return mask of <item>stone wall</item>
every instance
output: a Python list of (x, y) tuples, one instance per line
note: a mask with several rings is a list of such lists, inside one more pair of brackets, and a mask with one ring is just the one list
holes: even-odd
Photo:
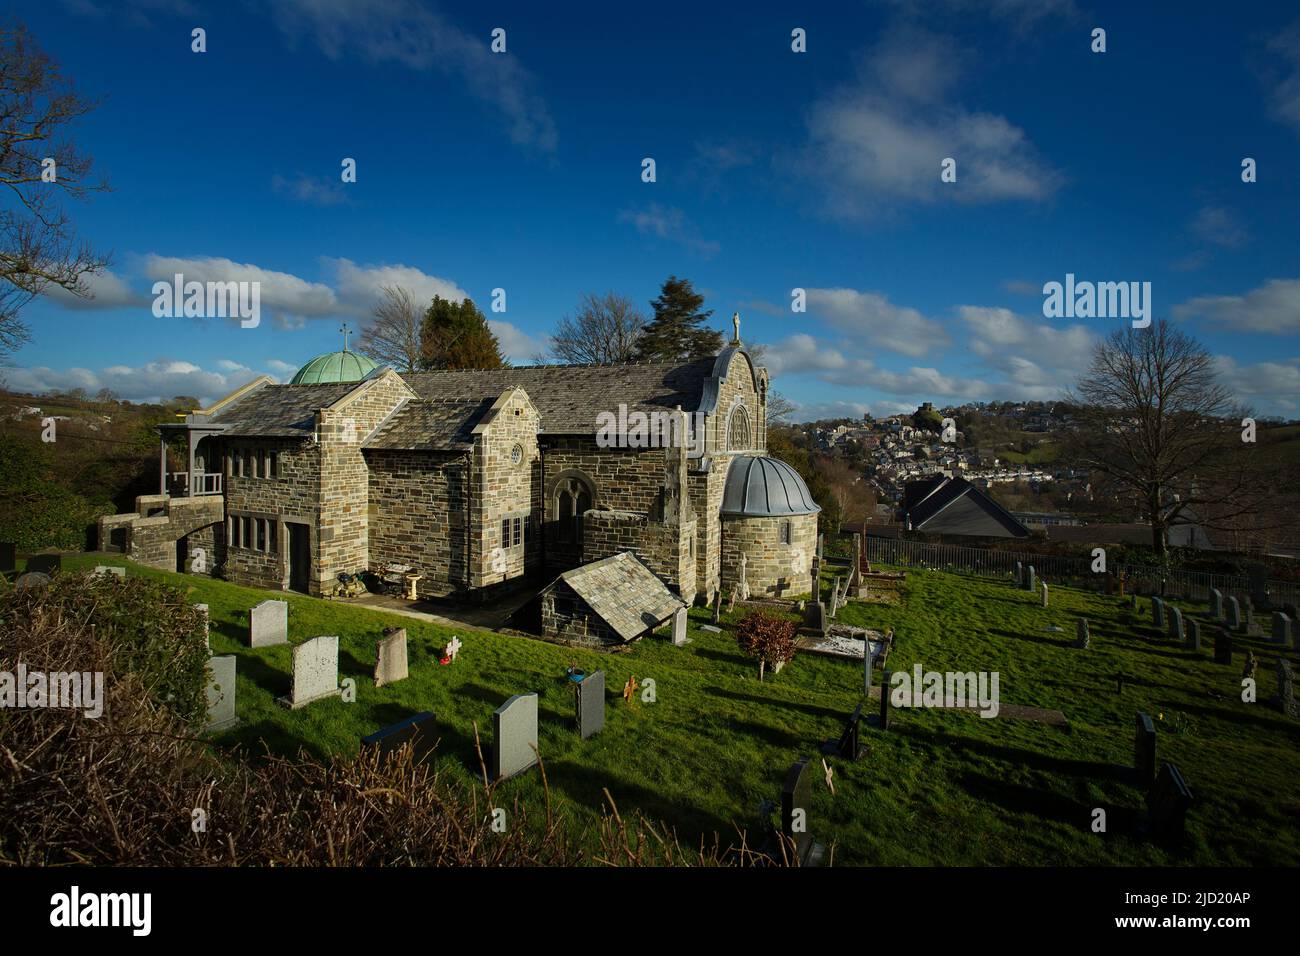
[(172, 498), (160, 495), (139, 496), (136, 500), (136, 512), (104, 517), (99, 521), (99, 548), (106, 549), (114, 529), (124, 530), (124, 554), (133, 560), (151, 567), (172, 571), (178, 571), (178, 542), (184, 540), (184, 568), (199, 573), (213, 573), (217, 549), (217, 533), (223, 514), (223, 503), (220, 496), (197, 496), (193, 498)]
[[(235, 583), (276, 590), (287, 589), (289, 582), (289, 535), (284, 523), (291, 520), (308, 526), (313, 565), (317, 564), (317, 537), (320, 515), (321, 447), (309, 439), (230, 439), (224, 441), (226, 514), (274, 521), (275, 551), (260, 552), (226, 540), (229, 524), (223, 524), (217, 547), (218, 564), (223, 577)], [(275, 477), (239, 477), (232, 473), (231, 460), (235, 449), (275, 451), (277, 460)], [(309, 575), (311, 594), (322, 595), (319, 575)]]
[(696, 529), (692, 519), (678, 526), (654, 521), (648, 515), (622, 511), (606, 511), (593, 509), (584, 515), (582, 564), (631, 550), (668, 586), (689, 603), (695, 599), (695, 563), (689, 546)]
[(622, 638), (616, 633), (562, 580), (557, 580), (542, 592), (540, 601), (543, 636), (549, 639), (596, 648), (604, 648), (624, 644)]
[[(474, 430), (477, 445), (473, 459), (475, 493), (471, 513), (471, 540), (470, 553), (471, 587), (480, 588), (517, 578), (540, 564), (542, 553), (540, 537), (537, 532), (540, 517), (541, 461), (538, 448), (539, 415), (523, 388), (512, 388), (500, 396), (489, 412)], [(519, 545), (514, 544), (514, 518), (521, 518)], [(510, 521), (509, 540), (503, 540), (502, 520)], [(524, 519), (531, 523), (531, 528), (524, 529)], [(519, 460), (513, 459), (517, 447)]]
[[(790, 596), (812, 592), (811, 561), (816, 549), (817, 514), (784, 517), (745, 517), (727, 516), (722, 519), (723, 554), (721, 584), (728, 592), (738, 584), (740, 553), (745, 553), (747, 562), (746, 575), (751, 597)], [(791, 541), (788, 545), (781, 542), (782, 527), (787, 521), (791, 527)]]
[(466, 542), (468, 490), (470, 474), (469, 455), (462, 453), (368, 450), (364, 454), (369, 467), (369, 552), (373, 564), (393, 563), (410, 565), (424, 576), (416, 586), (422, 596), (442, 596), (465, 589), (468, 551)]

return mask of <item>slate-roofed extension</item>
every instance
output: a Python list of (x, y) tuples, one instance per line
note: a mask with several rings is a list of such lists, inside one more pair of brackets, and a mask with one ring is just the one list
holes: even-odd
[(913, 530), (935, 533), (989, 537), (1028, 537), (1030, 532), (997, 502), (962, 478), (938, 477), (910, 483), (905, 487), (903, 502), (904, 519)]
[(316, 410), (328, 407), (357, 387), (356, 381), (315, 385), (265, 385), (255, 389), (221, 409), (210, 418), (211, 423), (225, 426), (221, 434), (229, 436), (272, 437), (300, 437), (312, 431)]
[(396, 450), (442, 450), (457, 451), (470, 449), (473, 444), (472, 430), (492, 407), (494, 398), (459, 400), (418, 400), (408, 401), (379, 426), (363, 447), (367, 449)]
[(511, 386), (523, 388), (540, 415), (542, 432), (553, 434), (594, 434), (599, 428), (598, 416), (603, 412), (617, 413), (619, 403), (625, 403), (629, 411), (670, 411), (679, 404), (686, 412), (700, 407), (705, 381), (713, 372), (715, 357), (707, 357), (684, 365), (677, 363), (632, 363), (604, 366), (582, 365), (545, 365), (486, 370), (445, 370), (402, 374), (403, 381), (424, 400), (494, 400)]
[(628, 550), (565, 572), (559, 576), (605, 623), (625, 641), (629, 641), (664, 622), (685, 604), (674, 594), (632, 552)]

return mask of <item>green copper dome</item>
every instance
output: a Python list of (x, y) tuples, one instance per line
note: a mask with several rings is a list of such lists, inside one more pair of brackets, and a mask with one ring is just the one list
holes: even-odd
[(312, 359), (295, 374), (290, 383), (294, 385), (353, 382), (359, 381), (378, 367), (376, 363), (364, 355), (344, 349), (340, 351), (325, 354)]

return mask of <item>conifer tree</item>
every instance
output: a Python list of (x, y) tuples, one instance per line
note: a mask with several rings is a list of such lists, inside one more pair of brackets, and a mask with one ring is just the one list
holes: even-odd
[(704, 298), (694, 290), (689, 280), (671, 276), (662, 285), (660, 295), (651, 302), (653, 316), (638, 341), (638, 358), (642, 361), (684, 361), (716, 354), (723, 348), (722, 333), (703, 326), (714, 310), (703, 310)]
[(488, 369), (505, 367), (506, 363), (500, 351), (500, 346), (484, 315), (468, 297), (458, 303), (435, 295), (423, 318), (420, 331), (420, 365), (422, 369)]

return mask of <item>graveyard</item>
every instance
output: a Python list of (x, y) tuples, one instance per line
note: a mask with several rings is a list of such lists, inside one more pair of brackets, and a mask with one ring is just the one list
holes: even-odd
[[(363, 738), (419, 714), (432, 713), (436, 744), (429, 757), (442, 770), (473, 782), (492, 761), (493, 713), (516, 694), (535, 715), (540, 770), (526, 759), (497, 787), (504, 798), (540, 808), (546, 799), (579, 830), (593, 830), (612, 799), (621, 813), (640, 812), (673, 828), (681, 842), (736, 844), (738, 828), (756, 836), (762, 817), (775, 821), (787, 773), (796, 761), (812, 758), (808, 831), (833, 866), (1279, 865), (1300, 857), (1296, 826), (1300, 724), (1271, 703), (1278, 689), (1268, 617), (1254, 635), (1235, 634), (1230, 663), (1216, 663), (1212, 626), (1204, 625), (1198, 651), (1153, 625), (1153, 603), (1052, 585), (1049, 602), (1012, 582), (910, 568), (896, 601), (849, 601), (836, 614), (840, 624), (894, 632), (889, 670), (998, 671), (1003, 712), (990, 719), (969, 710), (893, 707), (887, 731), (878, 727), (879, 699), (864, 699), (862, 664), (801, 651), (779, 672), (759, 680), (757, 664), (738, 650), (733, 628), (754, 606), (723, 609), (715, 630), (708, 607), (689, 610), (688, 643), (676, 647), (667, 627), (615, 654), (512, 635), (444, 626), (337, 602), (151, 569), (110, 555), (65, 558), (63, 574), (107, 564), (171, 583), (208, 608), (211, 652), (235, 665), (235, 722), (210, 734), (213, 751), (233, 759), (307, 751), (318, 756), (356, 754)], [(1160, 841), (1143, 832), (1146, 787), (1135, 772), (1135, 718), (1148, 716), (1156, 745), (1154, 767), (1173, 761), (1194, 795), (1183, 842)], [(315, 656), (324, 637), (337, 638), (337, 681), (355, 691), (339, 693), (329, 673), (312, 686), (294, 687), (294, 655)], [(604, 726), (576, 726), (574, 669), (603, 678)], [(286, 601), (286, 640), (250, 647), (249, 610), (269, 600)], [(821, 753), (861, 704), (860, 760)], [(1248, 651), (1257, 659), (1258, 702), (1241, 701), (1241, 675)], [(1204, 603), (1168, 601), (1161, 610), (1188, 620), (1208, 613)], [(404, 661), (384, 633), (389, 627), (405, 629)], [(388, 641), (382, 686), (375, 685), (378, 642)], [(584, 711), (597, 712), (598, 687), (583, 695)], [(1106, 810), (1106, 833), (1090, 827), (1097, 808)], [(623, 690), (633, 676), (638, 686), (626, 701)], [(1058, 710), (1064, 723), (1036, 716)]]

